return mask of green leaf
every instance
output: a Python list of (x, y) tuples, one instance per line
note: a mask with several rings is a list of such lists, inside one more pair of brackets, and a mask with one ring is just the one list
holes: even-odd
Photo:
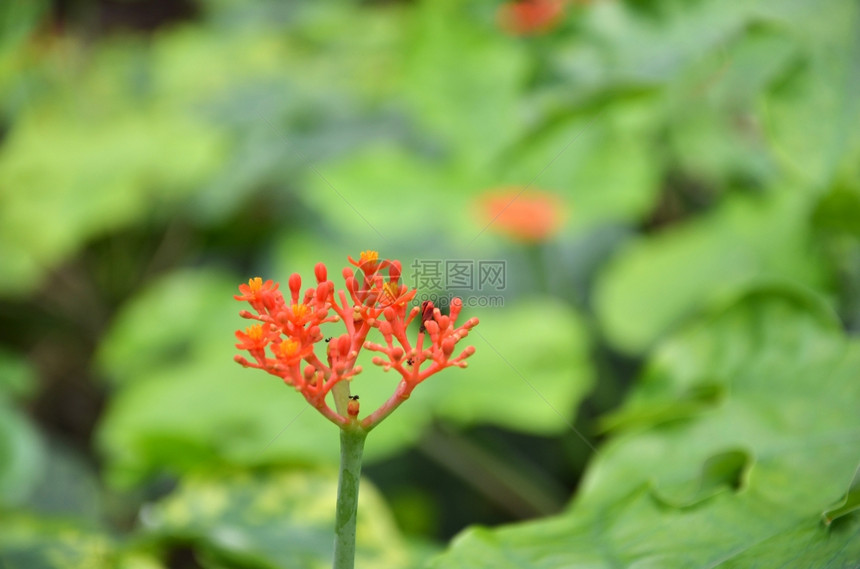
[(740, 30), (749, 18), (749, 3), (737, 3), (729, 5), (718, 1), (705, 0), (693, 3), (670, 3), (663, 9), (658, 23), (636, 14), (624, 3), (595, 4), (588, 16), (586, 24), (590, 33), (596, 36), (605, 45), (609, 60), (607, 64), (615, 81), (637, 84), (659, 83), (668, 80), (709, 51), (720, 49), (729, 38)]
[(31, 33), (47, 10), (47, 3), (43, 0), (9, 0), (0, 7), (0, 62), (6, 50), (12, 51), (25, 38)]
[[(200, 557), (204, 567), (234, 566), (268, 568), (282, 567), (301, 568), (330, 567), (333, 551), (337, 477), (335, 473), (270, 472), (266, 473), (207, 474), (186, 478), (178, 490), (160, 502), (144, 509), (142, 517), (146, 529), (165, 541), (190, 543)], [(396, 529), (393, 518), (376, 490), (367, 480), (363, 480), (359, 494), (356, 553), (358, 567), (411, 567), (417, 561)]]
[(831, 0), (818, 7), (814, 15), (795, 30), (803, 49), (789, 70), (773, 83), (760, 104), (767, 137), (777, 158), (786, 170), (813, 188), (824, 191), (831, 185), (841, 169), (851, 167), (860, 155), (860, 137), (854, 127), (860, 118), (860, 104), (856, 95), (860, 87), (860, 35), (857, 31), (860, 20), (860, 9), (855, 3)]
[[(435, 235), (448, 235), (453, 227), (468, 220), (468, 188), (448, 167), (388, 145), (374, 145), (326, 165), (322, 175), (308, 174), (308, 182), (313, 190), (304, 194), (303, 198), (322, 218), (326, 219), (352, 242), (362, 243), (361, 249), (369, 248), (375, 243), (379, 251), (389, 250), (396, 245), (399, 236), (408, 236), (418, 232), (420, 237)], [(451, 212), (451, 216), (435, 214), (440, 208)]]
[(537, 135), (527, 139), (499, 163), (497, 185), (533, 186), (558, 193), (572, 204), (572, 224), (579, 230), (593, 227), (600, 222), (637, 220), (652, 208), (658, 193), (659, 159), (646, 142), (655, 126), (654, 99), (620, 102), (550, 125)]
[(836, 234), (844, 233), (855, 238), (860, 238), (860, 188), (852, 188), (841, 186), (836, 186), (821, 198), (814, 211), (812, 221), (816, 228)]
[(683, 419), (696, 415), (703, 410), (711, 407), (724, 397), (725, 389), (719, 384), (700, 383), (678, 393), (673, 401), (655, 401), (646, 399), (643, 405), (639, 405), (636, 397), (623, 408), (610, 413), (600, 420), (601, 431), (606, 432), (623, 429), (628, 430), (638, 427), (666, 423)]
[(496, 28), (494, 13), (481, 3), (441, 0), (421, 3), (409, 29), (403, 88), (409, 105), (420, 125), (441, 138), (457, 163), (481, 169), (504, 146), (513, 142), (523, 129), (525, 116), (520, 107), (519, 93), (525, 81), (526, 65), (525, 52)]
[(163, 565), (146, 552), (125, 549), (108, 535), (85, 526), (81, 526), (65, 520), (43, 519), (22, 515), (14, 515), (5, 517), (0, 524), (0, 565), (5, 569), (77, 569), (85, 567), (89, 569), (164, 569)]
[(707, 458), (703, 464), (700, 473), (695, 477), (672, 484), (666, 484), (654, 489), (654, 497), (668, 506), (678, 509), (691, 507), (711, 498), (720, 492), (728, 490), (739, 490), (746, 486), (748, 473), (753, 459), (746, 450), (729, 450), (717, 453)]
[(27, 500), (33, 490), (41, 472), (45, 458), (42, 442), (30, 421), (8, 401), (4, 397), (0, 397), (0, 506), (20, 506)]
[[(593, 372), (590, 357), (590, 341), (584, 320), (566, 304), (546, 298), (533, 298), (513, 302), (503, 307), (472, 311), (480, 319), (480, 323), (463, 343), (474, 345), (477, 353), (468, 360), (469, 368), (460, 371), (454, 370), (429, 379), (416, 390), (415, 397), (431, 397), (430, 405), (434, 413), (467, 425), (485, 423), (495, 424), (515, 431), (538, 434), (556, 433), (567, 429), (574, 419), (577, 406), (592, 386)], [(431, 392), (424, 396), (420, 391)]]
[(82, 452), (61, 439), (51, 438), (46, 434), (40, 444), (42, 455), (37, 467), (30, 473), (32, 489), (26, 502), (19, 505), (40, 515), (73, 518), (82, 522), (97, 523), (103, 519), (106, 510), (104, 496), (100, 482), (99, 475), (88, 456), (84, 456)]
[(860, 469), (858, 469), (844, 498), (835, 506), (824, 511), (822, 515), (823, 522), (829, 526), (837, 520), (860, 510)]
[[(4, 259), (4, 271), (0, 275), (0, 293), (18, 294), (31, 290), (50, 266), (73, 252), (88, 239), (148, 218), (153, 211), (173, 207), (213, 173), (224, 149), (223, 133), (178, 105), (169, 105), (145, 96), (148, 91), (135, 81), (134, 71), (146, 76), (139, 44), (105, 43), (90, 59), (86, 59), (72, 72), (50, 76), (50, 91), (17, 115), (5, 138), (0, 163), (0, 252)], [(46, 53), (41, 64), (50, 69), (51, 63), (63, 68), (56, 60), (81, 47), (72, 44)]]
[[(574, 501), (565, 513), (550, 519), (492, 530), (472, 529), (455, 539), (450, 550), (430, 565), (439, 568), (491, 568), (612, 567), (623, 566), (675, 568), (773, 566), (815, 568), (851, 566), (860, 556), (860, 517), (853, 515), (827, 529), (819, 514), (843, 495), (860, 458), (860, 416), (856, 411), (860, 396), (860, 342), (845, 339), (832, 316), (823, 313), (817, 300), (797, 293), (769, 290), (747, 296), (723, 312), (698, 321), (660, 347), (631, 398), (666, 403), (680, 391), (699, 384), (720, 384), (726, 388), (724, 397), (709, 408), (676, 421), (637, 426), (610, 439), (596, 454)], [(665, 500), (667, 495), (683, 500)]]
[(606, 336), (618, 348), (626, 352), (641, 353), (692, 314), (757, 282), (790, 282), (817, 289), (825, 289), (825, 267), (813, 250), (808, 221), (813, 204), (810, 199), (799, 192), (785, 190), (764, 196), (732, 196), (709, 214), (650, 236), (641, 237), (628, 245), (606, 266), (596, 285), (595, 309)]
[(218, 360), (231, 358), (235, 339), (232, 333), (242, 321), (238, 317), (239, 304), (232, 297), (239, 293), (238, 286), (242, 281), (218, 270), (177, 270), (146, 288), (116, 317), (109, 332), (100, 345), (96, 363), (111, 382), (119, 384), (133, 382), (161, 370), (169, 369), (178, 364), (220, 352)]
[(23, 399), (32, 395), (36, 388), (36, 380), (35, 373), (30, 363), (18, 354), (4, 349), (0, 349), (0, 397), (6, 396), (13, 399)]

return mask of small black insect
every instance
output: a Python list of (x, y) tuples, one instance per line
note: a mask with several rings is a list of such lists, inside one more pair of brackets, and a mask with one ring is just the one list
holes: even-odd
[(327, 343), (328, 343), (334, 338), (332, 337), (328, 337), (323, 340)]
[(414, 364), (414, 360), (411, 358), (407, 359), (407, 365), (412, 365)]
[(359, 401), (359, 396), (357, 395), (353, 395), (349, 396), (349, 399), (357, 401), (358, 399)]

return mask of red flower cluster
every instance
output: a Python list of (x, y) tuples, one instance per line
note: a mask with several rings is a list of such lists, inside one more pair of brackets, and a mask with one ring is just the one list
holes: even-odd
[[(279, 377), (302, 393), (307, 400), (327, 418), (341, 427), (359, 419), (358, 399), (349, 399), (348, 381), (362, 371), (356, 361), (361, 348), (384, 354), (373, 358), (373, 363), (388, 371), (394, 369), (401, 375), (400, 383), (391, 398), (378, 409), (359, 422), (365, 430), (371, 429), (408, 398), (414, 388), (428, 377), (448, 367), (466, 367), (465, 359), (475, 352), (471, 345), (454, 356), (455, 345), (479, 322), (475, 317), (456, 328), (455, 323), (462, 306), (459, 299), (453, 299), (450, 315), (444, 315), (428, 301), (407, 311), (417, 291), (400, 283), (402, 268), (398, 261), (380, 260), (376, 251), (364, 251), (358, 260), (348, 258), (354, 268), (344, 268), (345, 290), (335, 290), (334, 284), (327, 279), (327, 268), (320, 262), (315, 268), (316, 285), (301, 293), (301, 277), (295, 273), (289, 278), (290, 302), (285, 300), (276, 282), (254, 278), (239, 286), (240, 294), (235, 299), (249, 303), (254, 312), (243, 310), (239, 315), (258, 322), (235, 334), (239, 341), (235, 347), (248, 352), (250, 359), (237, 355), (234, 359), (243, 366), (261, 369)], [(342, 322), (346, 333), (324, 340), (327, 347), (325, 362), (318, 357), (314, 347), (323, 339), (320, 325), (331, 322)], [(420, 314), (421, 324), (414, 348), (408, 337), (407, 327)], [(384, 343), (366, 342), (367, 334), (374, 328), (381, 333)], [(341, 397), (335, 396), (337, 412), (328, 407), (326, 397), (333, 390), (340, 391)]]

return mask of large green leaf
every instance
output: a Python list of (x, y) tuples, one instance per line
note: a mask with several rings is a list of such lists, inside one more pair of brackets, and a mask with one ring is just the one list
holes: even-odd
[[(139, 101), (134, 91), (140, 87), (118, 69), (140, 70), (135, 45), (108, 45), (91, 60), (86, 60), (76, 72), (54, 72), (53, 91), (15, 118), (0, 154), (0, 255), (4, 260), (4, 269), (0, 274), (0, 292), (20, 293), (30, 290), (52, 264), (75, 251), (85, 240), (151, 216), (154, 206), (175, 207), (179, 199), (193, 190), (214, 171), (224, 146), (220, 131), (191, 114), (182, 105), (167, 105), (151, 100)], [(82, 47), (72, 44), (52, 51), (43, 66), (63, 66), (56, 59), (69, 56), (63, 49), (82, 51)]]
[(35, 372), (32, 365), (20, 356), (13, 352), (0, 348), (0, 396), (12, 398), (16, 399), (29, 397), (35, 391), (36, 385), (36, 381)]
[(752, 27), (721, 48), (711, 52), (664, 89), (665, 116), (672, 153), (668, 163), (670, 169), (697, 183), (695, 189), (687, 189), (693, 199), (703, 204), (740, 181), (747, 185), (763, 186), (770, 183), (780, 173), (772, 157), (772, 150), (759, 131), (758, 103), (767, 86), (789, 66), (799, 47), (784, 30), (767, 27)]
[(822, 513), (822, 521), (829, 526), (835, 522), (847, 516), (855, 514), (860, 508), (860, 467), (855, 474), (854, 478), (843, 499), (837, 503), (834, 507), (829, 509)]
[(605, 46), (609, 76), (618, 82), (637, 83), (658, 83), (671, 79), (688, 65), (693, 63), (711, 50), (720, 49), (722, 45), (741, 29), (749, 18), (749, 3), (736, 3), (728, 4), (718, 1), (707, 0), (693, 3), (666, 2), (658, 22), (635, 13), (626, 3), (597, 3), (589, 13), (585, 24), (592, 36)]
[(15, 405), (16, 400), (29, 398), (36, 390), (36, 377), (32, 364), (14, 353), (0, 349), (0, 509), (27, 507), (40, 512), (86, 514), (93, 518), (98, 509), (98, 495), (94, 476), (75, 451), (45, 436), (21, 408)]
[[(146, 291), (118, 317), (98, 357), (107, 375), (119, 383), (98, 431), (98, 440), (116, 482), (132, 482), (160, 468), (180, 472), (219, 462), (252, 465), (280, 462), (307, 462), (335, 464), (338, 458), (338, 431), (307, 404), (303, 398), (274, 377), (255, 370), (245, 370), (233, 363), (233, 330), (246, 324), (236, 315), (241, 306), (231, 298), (237, 282), (214, 272), (185, 272), (171, 275)], [(466, 370), (450, 369), (426, 381), (400, 409), (370, 435), (365, 455), (370, 461), (414, 443), (434, 416), (463, 424), (493, 424), (528, 433), (560, 432), (571, 422), (576, 407), (592, 381), (586, 327), (569, 307), (545, 298), (474, 312), (483, 322), (466, 343), (478, 347)], [(395, 391), (398, 375), (384, 373), (370, 362), (370, 354), (362, 354), (363, 373), (352, 381), (351, 391), (360, 395), (364, 414), (381, 405)]]
[[(426, 385), (431, 407), (435, 414), (466, 424), (488, 423), (527, 433), (558, 433), (574, 420), (576, 407), (592, 386), (593, 372), (589, 350), (590, 343), (584, 320), (568, 306), (555, 300), (535, 298), (511, 303), (504, 307), (474, 310), (481, 322), (466, 341), (476, 347), (476, 355), (469, 360), (469, 367), (460, 373), (448, 373), (429, 379)], [(416, 391), (416, 397), (426, 397)]]
[(0, 507), (21, 506), (30, 498), (44, 470), (47, 457), (42, 440), (31, 420), (13, 403), (17, 399), (23, 399), (31, 395), (36, 388), (35, 373), (31, 365), (15, 353), (0, 349)]
[[(584, 12), (580, 23), (583, 33), (562, 40), (569, 48), (558, 52), (554, 57), (560, 73), (569, 81), (565, 86), (588, 92), (616, 89), (639, 85), (668, 85), (703, 61), (715, 56), (729, 64), (721, 72), (735, 73), (767, 74), (772, 65), (780, 63), (780, 50), (774, 51), (777, 61), (763, 62), (760, 70), (748, 69), (749, 59), (731, 53), (732, 43), (747, 34), (756, 35), (764, 27), (785, 28), (792, 34), (810, 28), (827, 29), (817, 23), (823, 18), (813, 18), (821, 8), (821, 2), (814, 0), (757, 0), (740, 3), (726, 3), (719, 0), (701, 0), (694, 2), (682, 2), (675, 0), (659, 0), (646, 3), (593, 3)], [(753, 83), (740, 86), (740, 91), (747, 91), (752, 87), (760, 87)], [(832, 6), (844, 0), (828, 0), (828, 5)]]
[[(560, 114), (575, 112), (574, 101), (611, 101), (609, 115), (619, 115), (618, 96), (646, 92), (665, 96), (665, 109), (652, 108), (650, 119), (665, 122), (667, 128), (656, 141), (640, 142), (637, 152), (669, 142), (673, 151), (665, 165), (706, 182), (758, 181), (777, 172), (777, 163), (808, 185), (825, 185), (841, 166), (844, 171), (860, 148), (853, 126), (860, 108), (851, 94), (858, 89), (857, 24), (858, 12), (854, 3), (838, 0), (764, 0), (736, 3), (707, 0), (684, 2), (669, 0), (646, 3), (593, 3), (582, 12), (581, 33), (560, 38), (551, 61), (563, 82), (540, 87), (544, 96), (537, 101), (555, 106)], [(609, 171), (628, 169), (625, 152), (616, 154)]]
[(85, 567), (89, 569), (163, 569), (163, 565), (147, 552), (123, 548), (121, 544), (105, 533), (64, 520), (43, 519), (22, 515), (13, 515), (0, 520), (0, 565), (5, 569), (77, 569)]
[(0, 394), (0, 507), (19, 506), (27, 500), (34, 488), (45, 460), (42, 442), (31, 422), (4, 397)]
[(860, 137), (855, 126), (860, 118), (860, 103), (856, 94), (860, 88), (860, 9), (856, 3), (839, 0), (828, 0), (817, 7), (816, 16), (805, 20), (801, 26), (795, 21), (791, 31), (802, 49), (794, 58), (793, 65), (772, 84), (760, 101), (760, 114), (763, 119), (766, 135), (776, 157), (787, 171), (814, 188), (825, 192), (845, 168), (853, 168), (860, 153)]
[(824, 195), (816, 206), (812, 220), (815, 227), (828, 233), (838, 235), (848, 235), (856, 239), (860, 238), (860, 187), (836, 186), (828, 193)]
[(860, 416), (856, 411), (860, 396), (860, 343), (843, 337), (834, 320), (818, 302), (798, 293), (770, 289), (748, 296), (724, 312), (697, 322), (658, 350), (622, 413), (657, 405), (665, 407), (693, 388), (718, 385), (721, 394), (710, 405), (679, 418), (659, 416), (628, 424), (596, 454), (574, 503), (557, 518), (495, 530), (471, 529), (456, 539), (450, 551), (436, 560), (432, 567), (457, 568), (646, 567), (851, 567), (860, 557), (860, 517), (849, 513), (828, 528), (821, 521), (822, 512), (843, 500), (860, 458)]
[[(47, 6), (46, 2), (39, 0), (28, 1), (24, 0), (9, 0), (0, 7), (0, 62), (5, 54), (9, 52), (25, 39), (45, 13)], [(0, 73), (0, 79), (4, 74)]]
[(324, 166), (319, 175), (309, 174), (308, 183), (313, 190), (303, 195), (303, 200), (348, 239), (362, 244), (361, 249), (374, 247), (382, 251), (388, 251), (403, 239), (425, 239), (432, 235), (449, 236), (457, 225), (468, 223), (468, 194), (476, 188), (471, 187), (448, 166), (438, 161), (432, 161), (389, 145), (369, 147)]
[(646, 142), (653, 131), (659, 114), (652, 98), (622, 101), (550, 125), (540, 133), (525, 140), (498, 169), (496, 184), (524, 185), (528, 184), (564, 195), (572, 207), (571, 223), (579, 230), (610, 221), (630, 221), (639, 219), (652, 209), (658, 192), (659, 158)]
[[(184, 480), (179, 490), (157, 504), (145, 508), (142, 515), (145, 529), (155, 534), (160, 541), (188, 543), (194, 548), (204, 567), (213, 569), (228, 566), (273, 569), (283, 567), (306, 569), (330, 567), (333, 552), (337, 478), (335, 473), (268, 472), (255, 474), (243, 473), (195, 476)], [(397, 531), (392, 516), (374, 487), (366, 479), (360, 488), (357, 528), (357, 566), (402, 568), (415, 566), (417, 559)]]
[(493, 13), (484, 3), (438, 0), (421, 3), (408, 30), (403, 90), (407, 104), (415, 115), (417, 122), (442, 139), (455, 162), (477, 168), (488, 168), (490, 159), (507, 144), (513, 143), (524, 127), (526, 114), (521, 106), (519, 94), (525, 82), (526, 65), (525, 52), (497, 29)]
[(179, 270), (158, 281), (140, 293), (118, 316), (100, 346), (97, 358), (98, 365), (107, 372), (107, 379), (118, 384), (129, 383), (188, 361), (203, 359), (207, 355), (220, 352), (223, 359), (230, 359), (235, 338), (229, 333), (225, 335), (223, 331), (237, 329), (240, 322), (237, 316), (239, 305), (231, 296), (238, 293), (237, 280), (222, 272), (207, 270)]
[(595, 309), (607, 337), (616, 347), (629, 352), (642, 352), (689, 315), (755, 281), (789, 281), (820, 289), (825, 289), (825, 268), (813, 249), (808, 223), (813, 204), (811, 199), (800, 192), (784, 191), (762, 196), (731, 197), (707, 215), (632, 242), (607, 265), (596, 286)]

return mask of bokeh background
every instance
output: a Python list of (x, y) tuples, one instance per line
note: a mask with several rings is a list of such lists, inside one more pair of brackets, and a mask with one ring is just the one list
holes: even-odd
[[(678, 333), (734, 306), (765, 315), (761, 328), (791, 334), (799, 312), (827, 329), (807, 332), (847, 346), (860, 321), (860, 9), (850, 0), (712, 0), (426, 1), (290, 0), (2, 0), (0, 21), (0, 567), (119, 567), (164, 568), (325, 567), (330, 554), (337, 445), (335, 429), (278, 380), (234, 365), (233, 332), (242, 325), (235, 286), (255, 275), (283, 281), (295, 271), (309, 278), (319, 260), (335, 275), (365, 248), (402, 261), (408, 283), (417, 261), (504, 261), (506, 280), (499, 305), (467, 308), (482, 324), (469, 339), (478, 349), (467, 370), (450, 370), (427, 383), (368, 440), (359, 552), (368, 567), (421, 567), (468, 525), (494, 526), (562, 513), (614, 429), (633, 431), (691, 416), (726, 396), (710, 356), (676, 340)], [(718, 328), (732, 340), (720, 348), (732, 357), (759, 342), (791, 372), (808, 339), (773, 345), (752, 316)], [(642, 379), (681, 351), (678, 373), (701, 368), (709, 380), (681, 392)], [(394, 389), (394, 379), (371, 368), (352, 387), (373, 408)], [(847, 489), (859, 457), (846, 453), (822, 505)], [(746, 451), (721, 456), (725, 483), (737, 489)], [(860, 409), (857, 388), (839, 387), (832, 403)], [(801, 413), (777, 430), (801, 436), (790, 427), (818, 417)], [(815, 383), (791, 390), (800, 400), (815, 401)], [(833, 428), (857, 434), (848, 418)], [(450, 296), (444, 284), (422, 293)], [(485, 297), (477, 285), (459, 295)], [(786, 313), (760, 307), (790, 303)]]

